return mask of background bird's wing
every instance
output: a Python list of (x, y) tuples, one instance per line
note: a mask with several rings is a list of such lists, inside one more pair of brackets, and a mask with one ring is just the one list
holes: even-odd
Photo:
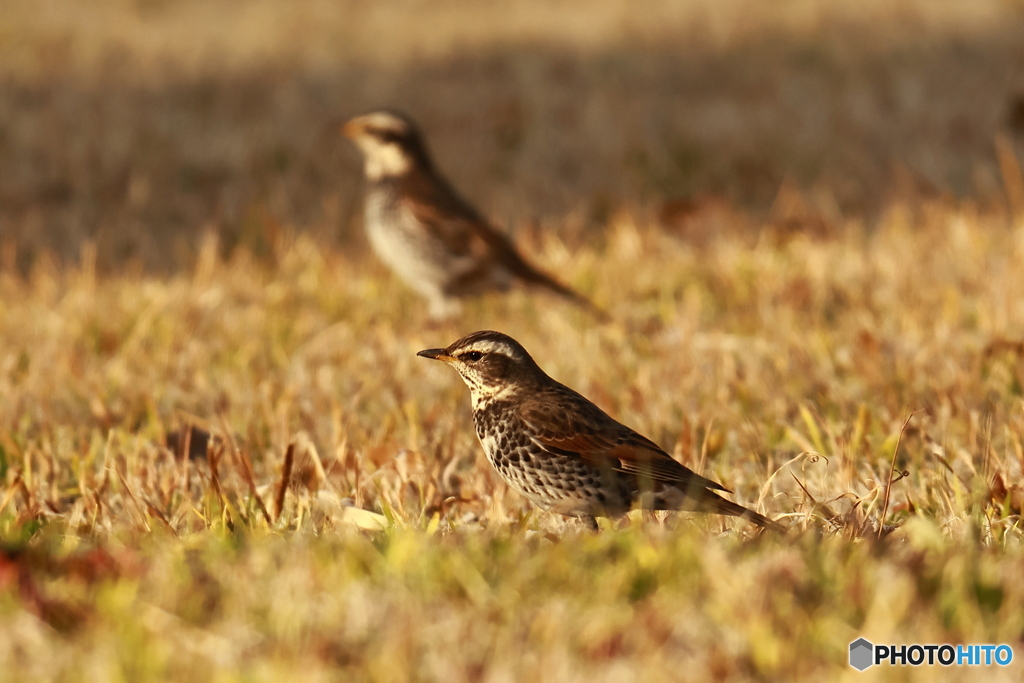
[(469, 203), (462, 199), (442, 180), (421, 174), (414, 174), (405, 180), (403, 190), (409, 200), (407, 206), (415, 219), (428, 230), (433, 237), (443, 243), (449, 252), (462, 256), (471, 256), (485, 260), (493, 256), (492, 252), (514, 249), (505, 237), (491, 228)]
[[(585, 403), (574, 406), (573, 415), (580, 415), (574, 420), (563, 406), (541, 411), (536, 407), (525, 408), (521, 416), (534, 444), (552, 454), (575, 456), (596, 467), (634, 475), (640, 478), (669, 484), (686, 489), (695, 487), (729, 492), (722, 485), (698, 475), (675, 460), (652, 441), (615, 421), (580, 395)], [(559, 424), (559, 431), (545, 430), (540, 426), (547, 423)]]
[(466, 259), (466, 270), (456, 275), (452, 288), (471, 290), (482, 284), (501, 285), (508, 283), (495, 282), (495, 266), (525, 283), (546, 289), (572, 301), (595, 314), (600, 319), (607, 319), (607, 314), (574, 290), (530, 264), (519, 252), (510, 238), (492, 226), (467, 202), (442, 180), (421, 174), (413, 174), (404, 181), (403, 189), (409, 200), (408, 207), (416, 220), (428, 230), (433, 237), (443, 243), (448, 252)]

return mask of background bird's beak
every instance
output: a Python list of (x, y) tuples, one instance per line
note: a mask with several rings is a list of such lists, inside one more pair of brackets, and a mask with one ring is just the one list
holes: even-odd
[(362, 127), (358, 119), (351, 119), (342, 125), (340, 129), (342, 134), (343, 135), (349, 138), (355, 138), (361, 133)]
[(418, 352), (417, 356), (438, 360), (445, 362), (449, 362), (455, 359), (450, 355), (449, 355), (446, 349), (426, 349)]

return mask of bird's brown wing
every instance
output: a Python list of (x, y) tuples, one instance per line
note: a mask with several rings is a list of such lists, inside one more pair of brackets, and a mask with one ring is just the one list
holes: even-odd
[(673, 459), (655, 443), (614, 420), (583, 396), (561, 384), (553, 383), (554, 387), (537, 390), (522, 402), (517, 414), (524, 429), (534, 445), (553, 455), (576, 457), (602, 471), (613, 471), (634, 477), (640, 490), (646, 489), (657, 492), (660, 484), (672, 487), (682, 492), (697, 509), (744, 518), (762, 527), (782, 532), (782, 525), (740, 505), (721, 497), (715, 491), (730, 492), (719, 484), (696, 474)]
[[(730, 492), (725, 487), (690, 470), (674, 459), (652, 441), (614, 420), (577, 393), (569, 402), (576, 404), (568, 411), (562, 404), (542, 410), (535, 406), (525, 407), (521, 415), (531, 439), (540, 448), (554, 454), (574, 456), (598, 468), (609, 468), (613, 471), (629, 474), (653, 482), (663, 482), (685, 490), (698, 488)], [(544, 427), (558, 424), (557, 430)]]

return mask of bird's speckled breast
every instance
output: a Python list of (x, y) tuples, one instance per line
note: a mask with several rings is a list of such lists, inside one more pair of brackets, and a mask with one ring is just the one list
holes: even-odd
[(531, 440), (528, 428), (515, 413), (512, 401), (495, 401), (475, 409), (474, 418), (477, 434), (489, 461), (509, 486), (539, 506), (569, 515), (617, 514), (628, 509), (630, 495), (626, 484), (575, 457), (550, 453), (542, 449)]

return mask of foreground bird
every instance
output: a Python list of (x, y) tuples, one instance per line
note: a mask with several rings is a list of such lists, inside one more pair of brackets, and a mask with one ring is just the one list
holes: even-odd
[(468, 335), (443, 349), (425, 349), (416, 355), (445, 362), (456, 369), (470, 389), (477, 435), (491, 464), (511, 487), (540, 507), (566, 515), (582, 518), (594, 526), (595, 516), (617, 516), (635, 507), (653, 510), (688, 509), (742, 517), (762, 527), (779, 531), (785, 529), (780, 524), (714, 493), (728, 489), (689, 470), (648, 439), (616, 421), (583, 396), (549, 377), (518, 342), (505, 334), (485, 330)]
[(409, 118), (394, 111), (379, 110), (351, 119), (342, 128), (343, 133), (354, 141), (364, 156), (364, 172), (368, 184), (365, 201), (364, 222), (373, 251), (409, 286), (428, 299), (432, 317), (444, 317), (458, 310), (457, 298), (493, 290), (503, 291), (516, 283), (548, 290), (603, 317), (603, 313), (585, 298), (527, 262), (507, 236), (496, 230), (454, 191), (434, 166), (419, 130)]

